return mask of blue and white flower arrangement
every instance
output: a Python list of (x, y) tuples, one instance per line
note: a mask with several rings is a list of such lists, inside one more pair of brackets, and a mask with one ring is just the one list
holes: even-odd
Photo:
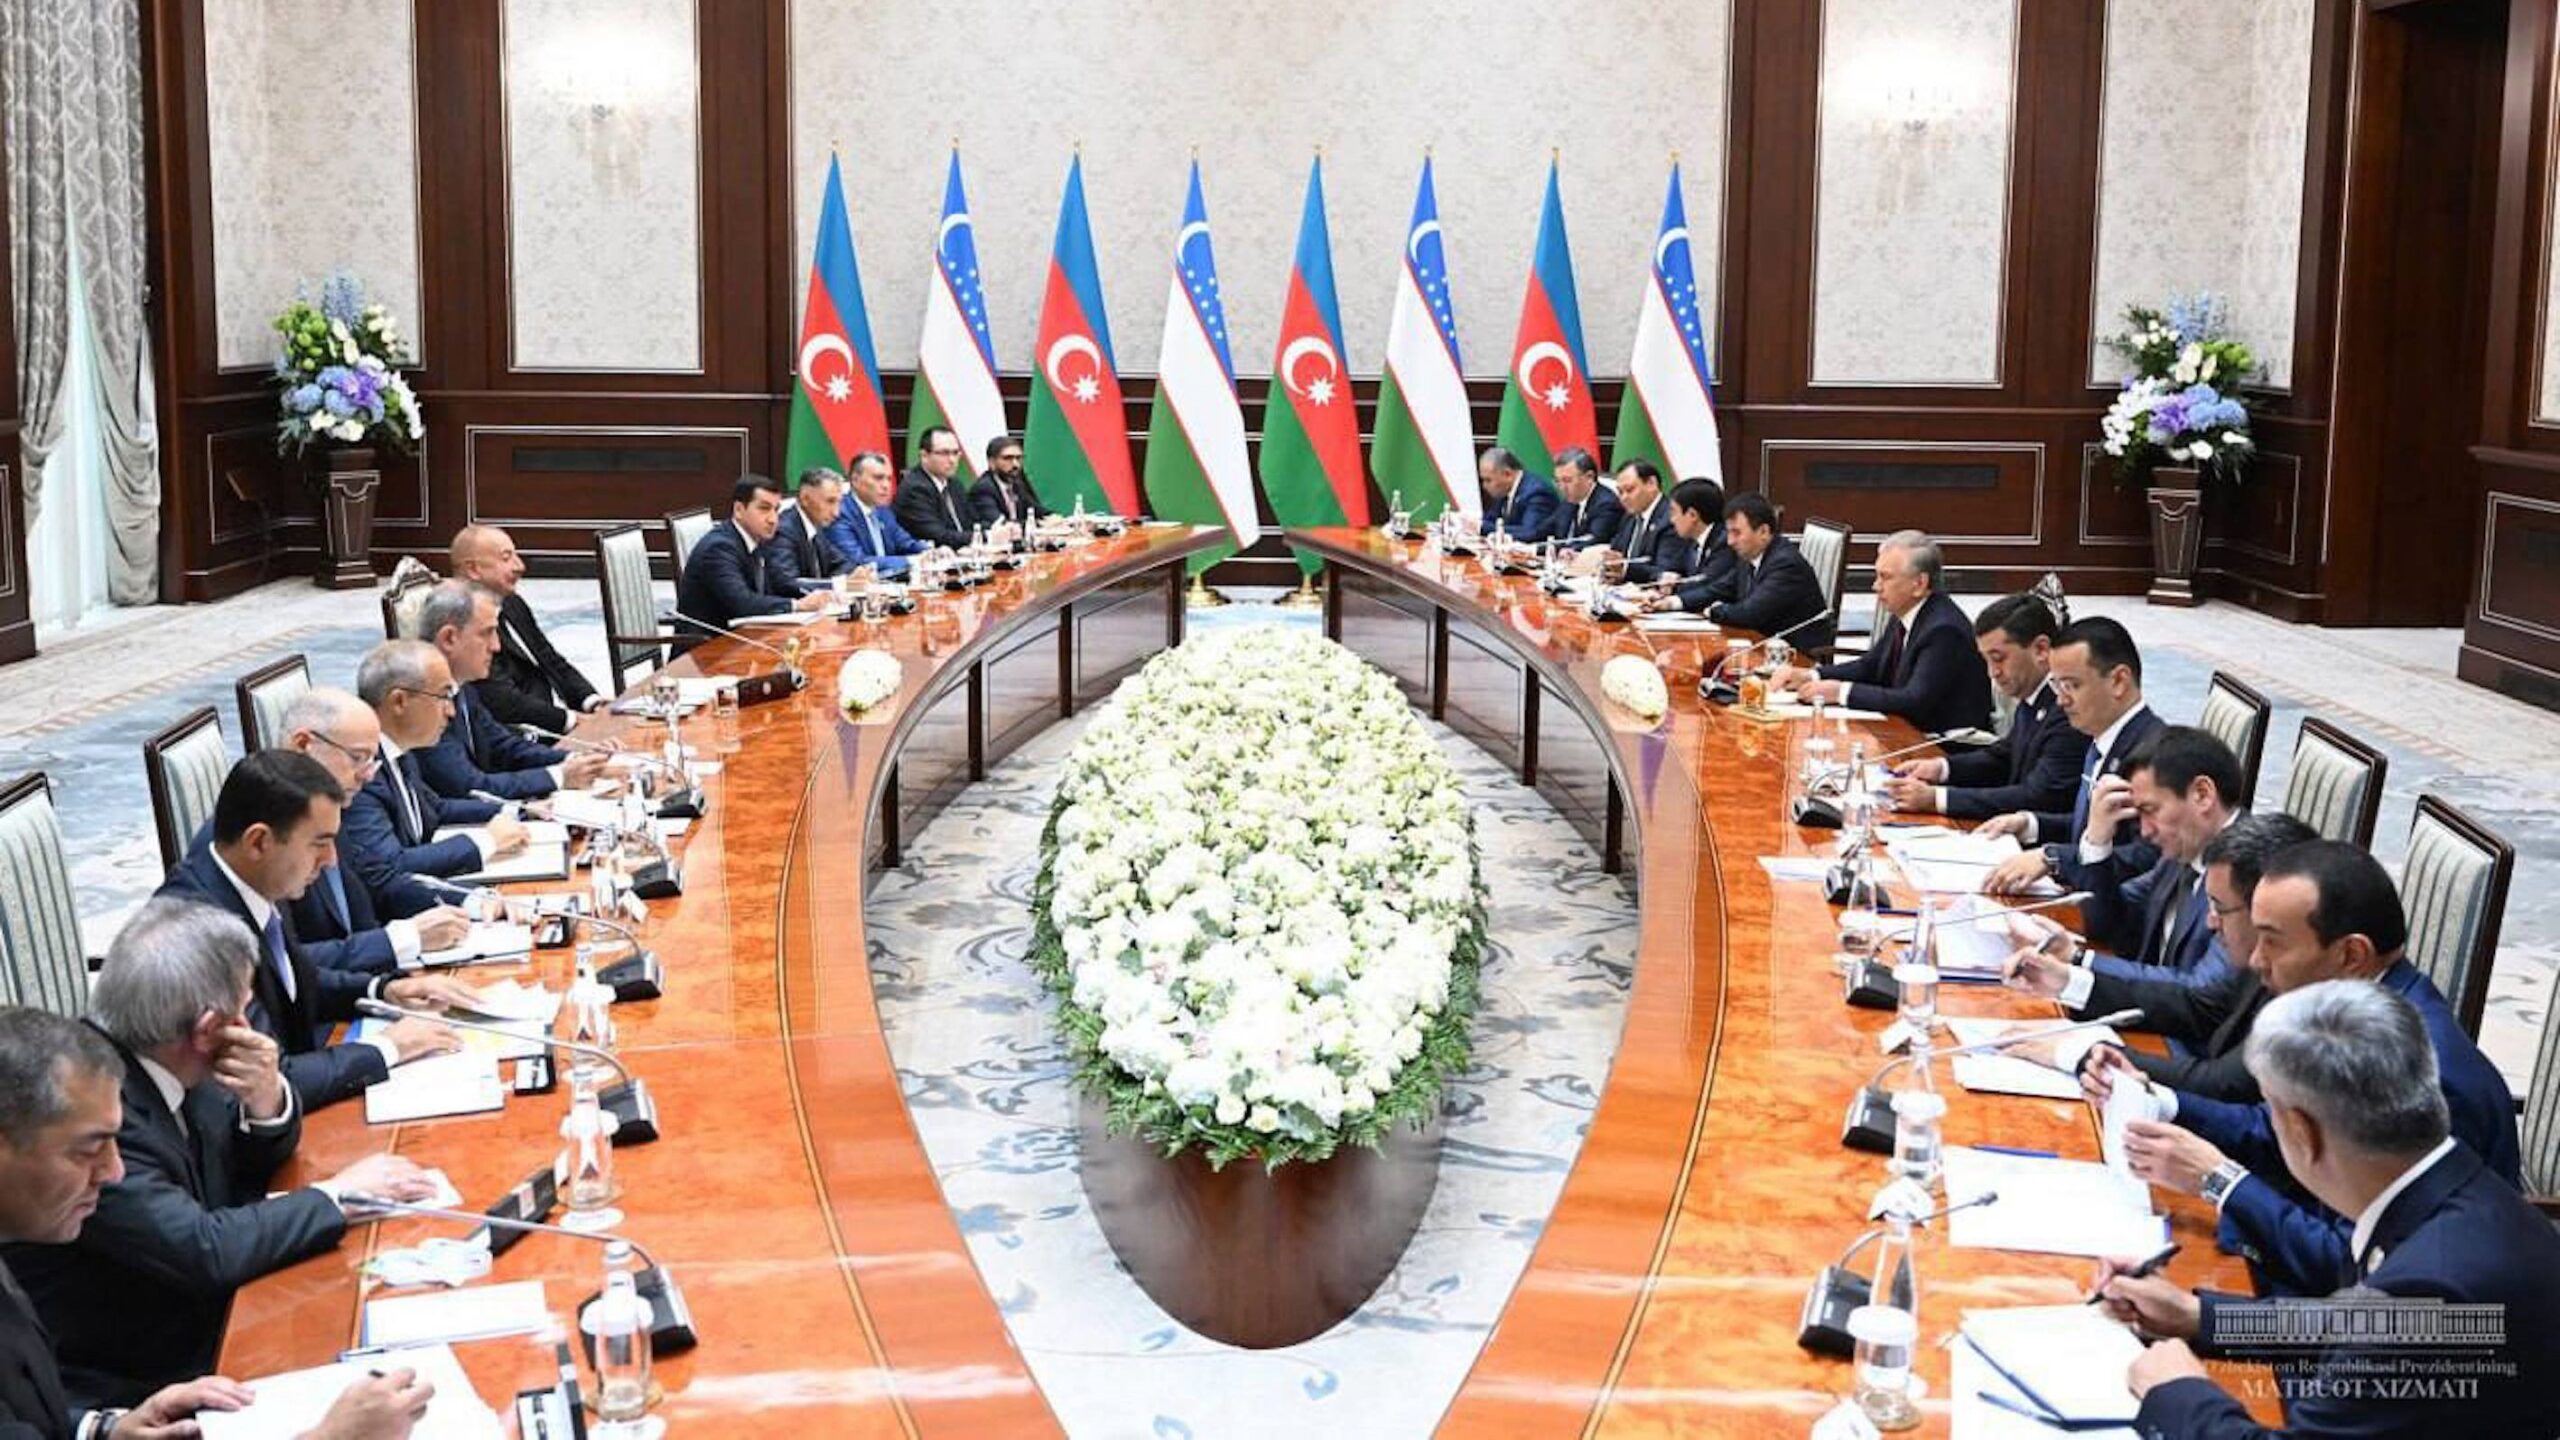
[(418, 399), (397, 367), (414, 362), (395, 320), (384, 305), (365, 302), (359, 282), (341, 273), (324, 282), (317, 302), (305, 294), (272, 321), (282, 340), (273, 375), (280, 391), (279, 448), (292, 453), (311, 445), (379, 444), (408, 453), (425, 434)]
[(2128, 361), (2131, 371), (2101, 423), (2105, 452), (2115, 460), (2119, 481), (2142, 484), (2162, 464), (2192, 466), (2209, 478), (2237, 481), (2254, 449), (2248, 405), (2238, 389), (2259, 372), (2258, 360), (2246, 345), (2228, 335), (2228, 308), (2219, 296), (2173, 297), (2165, 307), (2131, 306), (2125, 312), (2126, 329), (2105, 343)]

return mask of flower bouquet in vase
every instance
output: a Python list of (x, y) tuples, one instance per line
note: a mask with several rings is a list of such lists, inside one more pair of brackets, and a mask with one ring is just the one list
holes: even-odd
[(2203, 294), (2173, 299), (2163, 308), (2128, 306), (2124, 330), (2105, 343), (2128, 362), (2130, 372), (2102, 422), (2103, 443), (2121, 482), (2146, 484), (2156, 573), (2147, 597), (2153, 604), (2189, 606), (2199, 603), (2192, 586), (2204, 536), (2203, 483), (2209, 479), (2238, 483), (2254, 450), (2248, 408), (2238, 389), (2259, 372), (2258, 361), (2246, 345), (2228, 335), (2228, 306), (2217, 296)]
[(414, 362), (395, 320), (383, 305), (366, 302), (357, 281), (339, 274), (323, 284), (318, 300), (300, 296), (272, 322), (281, 340), (273, 376), (279, 392), (278, 444), (282, 452), (306, 458), (322, 498), (325, 552), (316, 583), (325, 588), (369, 587), (375, 583), (370, 557), (374, 497), (381, 481), (380, 450), (412, 453), (425, 433), (417, 397), (397, 367)]

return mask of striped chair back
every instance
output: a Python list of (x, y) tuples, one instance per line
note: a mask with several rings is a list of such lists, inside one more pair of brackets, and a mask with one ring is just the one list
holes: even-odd
[(2244, 809), (2252, 805), (2271, 716), (2271, 703), (2253, 688), (2218, 670), (2211, 675), (2207, 693), (2197, 726), (2221, 740), (2239, 760), (2243, 786), (2237, 796), (2225, 797), (2226, 803)]
[(282, 719), (289, 707), (312, 688), (307, 658), (298, 652), (256, 670), (236, 681), (235, 692), (243, 739), (244, 753), (254, 753), (282, 740)]
[(634, 669), (653, 670), (665, 662), (665, 638), (658, 624), (646, 529), (638, 524), (625, 524), (598, 532), (595, 538), (598, 577), (615, 691), (626, 689), (625, 673)]
[(232, 760), (220, 730), (217, 712), (210, 706), (200, 708), (143, 742), (142, 750), (164, 870), (175, 866), (183, 857), (195, 833), (209, 819)]
[(695, 547), (714, 526), (714, 517), (707, 507), (665, 513), (664, 517), (670, 549), (672, 579), (680, 586), (685, 565)]
[(2312, 716), (2303, 719), (2281, 809), (2312, 827), (2322, 837), (2369, 848), (2373, 836), (2388, 760), (2379, 750)]
[(46, 776), (35, 771), (0, 786), (0, 1001), (76, 1017), (87, 1009), (89, 986), (78, 916), (62, 834)]
[(2465, 1031), (2477, 1039), (2515, 859), (2514, 846), (2461, 811), (2432, 794), (2419, 799), (2400, 879), (2400, 892), (2409, 927), (2408, 956), (2453, 1004)]

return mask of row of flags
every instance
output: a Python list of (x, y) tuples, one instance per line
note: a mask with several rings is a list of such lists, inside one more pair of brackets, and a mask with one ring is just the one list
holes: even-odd
[[(1368, 474), (1422, 520), (1448, 509), (1480, 514), (1477, 460), (1430, 159), (1423, 164), (1390, 322), (1374, 436), (1364, 468), (1331, 257), (1320, 157), (1312, 164), (1265, 407), (1258, 470), (1250, 454), (1199, 166), (1193, 161), (1172, 261), (1143, 476), (1133, 466), (1117, 364), (1090, 230), (1079, 156), (1067, 179), (1040, 315), (1023, 459), (1045, 504), (1226, 526), (1238, 547), (1257, 540), (1256, 478), (1284, 526), (1369, 524)], [(844, 465), (858, 451), (890, 452), (890, 428), (838, 163), (830, 159), (801, 330), (784, 473)], [(1671, 476), (1722, 478), (1717, 426), (1678, 163), (1673, 163), (1610, 459), (1652, 458)], [(1551, 164), (1495, 440), (1540, 474), (1569, 446), (1603, 455), (1556, 165)], [(973, 470), (984, 470), (986, 445), (1007, 430), (971, 217), (956, 148), (950, 161), (907, 429), (912, 437), (942, 425), (958, 434)]]

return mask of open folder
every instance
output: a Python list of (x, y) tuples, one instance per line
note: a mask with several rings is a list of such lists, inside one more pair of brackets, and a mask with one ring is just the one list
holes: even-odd
[(2137, 1406), (2126, 1385), (2126, 1373), (2143, 1348), (2131, 1332), (2086, 1305), (1965, 1311), (1951, 1357), (1953, 1434), (1966, 1440), (2014, 1440), (2068, 1433), (2129, 1438)]
[(270, 1376), (247, 1382), (255, 1397), (247, 1408), (234, 1412), (200, 1411), (195, 1419), (205, 1440), (290, 1440), (314, 1430), (349, 1386), (374, 1374), (409, 1369), (433, 1387), (425, 1416), (408, 1433), (412, 1440), (498, 1440), (505, 1432), (496, 1414), (479, 1398), (449, 1345), (433, 1344), (384, 1353), (378, 1356)]

